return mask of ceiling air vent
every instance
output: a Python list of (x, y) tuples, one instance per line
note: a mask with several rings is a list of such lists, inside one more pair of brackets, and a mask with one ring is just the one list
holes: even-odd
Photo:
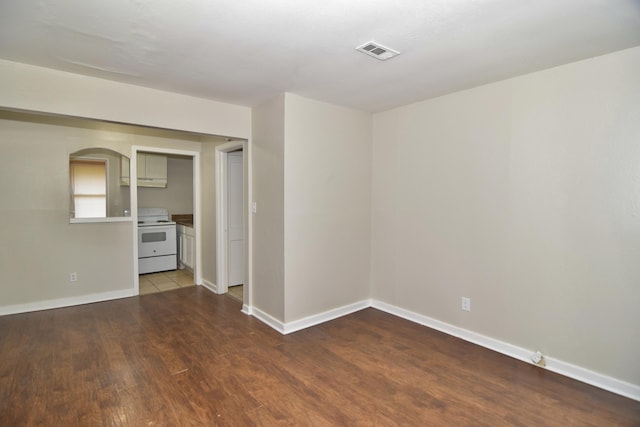
[(370, 41), (356, 48), (359, 51), (380, 60), (386, 60), (398, 55), (399, 52), (384, 46), (372, 41)]

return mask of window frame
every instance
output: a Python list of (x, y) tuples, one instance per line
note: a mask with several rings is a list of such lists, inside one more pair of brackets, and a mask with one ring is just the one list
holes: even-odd
[[(109, 179), (109, 168), (108, 159), (85, 157), (78, 157), (69, 160), (70, 194), (70, 211), (73, 214), (71, 219), (84, 220), (100, 220), (108, 217), (108, 201), (109, 191), (108, 187)], [(83, 165), (102, 165), (104, 172), (104, 193), (89, 193), (85, 194), (81, 193), (76, 193), (75, 188), (75, 183), (76, 175), (74, 169), (74, 164)], [(94, 199), (99, 198), (104, 201), (104, 210), (102, 216), (96, 216), (78, 217), (76, 207), (76, 199)]]

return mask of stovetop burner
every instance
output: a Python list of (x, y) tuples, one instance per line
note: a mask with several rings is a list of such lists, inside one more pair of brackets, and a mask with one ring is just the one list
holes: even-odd
[(137, 222), (139, 226), (148, 226), (159, 225), (157, 226), (164, 225), (171, 225), (175, 224), (175, 222), (167, 220), (155, 220), (151, 221), (139, 221)]
[(164, 208), (139, 208), (138, 213), (138, 225), (143, 227), (147, 226), (160, 225), (172, 225), (176, 223), (172, 221), (171, 222), (168, 209)]

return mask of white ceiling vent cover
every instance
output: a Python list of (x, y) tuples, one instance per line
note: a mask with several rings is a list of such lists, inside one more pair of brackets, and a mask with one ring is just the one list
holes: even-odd
[(386, 60), (398, 55), (400, 52), (394, 50), (384, 46), (372, 41), (370, 41), (356, 48), (359, 51), (380, 60)]

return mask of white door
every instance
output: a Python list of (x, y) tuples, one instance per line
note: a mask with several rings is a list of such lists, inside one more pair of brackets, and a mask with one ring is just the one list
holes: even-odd
[(228, 268), (228, 286), (231, 286), (243, 284), (244, 257), (243, 255), (244, 247), (243, 188), (243, 153), (240, 151), (227, 154), (227, 208)]

